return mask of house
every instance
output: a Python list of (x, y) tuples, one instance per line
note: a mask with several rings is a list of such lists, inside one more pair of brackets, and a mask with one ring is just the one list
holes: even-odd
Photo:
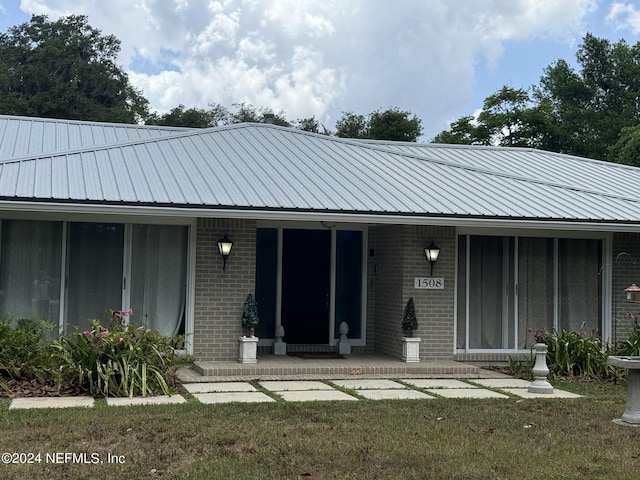
[[(237, 360), (242, 306), (247, 294), (254, 293), (260, 305), (259, 349), (271, 351), (277, 326), (284, 326), (287, 349), (335, 349), (341, 323), (346, 322), (353, 352), (373, 352), (401, 357), (401, 320), (408, 298), (415, 298), (421, 359), (496, 361), (530, 349), (533, 329), (596, 330), (609, 340), (625, 334), (625, 288), (640, 281), (640, 169), (533, 149), (344, 140), (266, 124), (243, 124), (200, 130), (0, 116), (0, 312), (21, 317), (41, 316), (65, 331), (88, 328), (90, 318), (104, 318), (104, 309), (133, 309), (132, 322), (143, 322), (165, 334), (186, 334), (187, 350), (200, 360)], [(224, 265), (217, 242), (225, 236), (234, 243)], [(432, 242), (441, 249), (436, 263), (428, 263), (423, 250)]]

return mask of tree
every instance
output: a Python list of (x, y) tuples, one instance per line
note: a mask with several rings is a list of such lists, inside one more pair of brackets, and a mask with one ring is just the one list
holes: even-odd
[(10, 28), (6, 33), (0, 35), (0, 112), (8, 114), (100, 121), (127, 122), (132, 124), (148, 116), (148, 101), (130, 84), (127, 74), (115, 63), (120, 49), (120, 41), (112, 35), (102, 35), (100, 31), (91, 27), (84, 15), (70, 15), (51, 23), (45, 15), (33, 15), (30, 21)]
[(351, 112), (343, 112), (342, 116), (336, 123), (336, 136), (346, 138), (351, 138), (416, 142), (422, 133), (422, 121), (409, 111), (402, 111), (394, 107), (384, 111), (378, 110), (374, 111), (367, 116), (355, 114)]
[[(625, 128), (634, 127), (640, 123), (640, 42), (631, 47), (622, 40), (616, 43), (587, 34), (576, 55), (580, 70), (575, 70), (564, 60), (560, 59), (546, 68), (539, 84), (532, 86), (531, 95), (524, 91), (505, 87), (485, 99), (482, 111), (475, 120), (467, 116), (451, 124), (450, 130), (439, 133), (432, 141), (439, 143), (465, 143), (496, 144), (508, 146), (524, 146), (606, 160), (619, 160), (626, 156), (626, 162), (631, 162), (629, 149), (634, 137), (629, 132), (621, 135)], [(620, 140), (627, 146), (613, 147)]]
[(477, 122), (474, 116), (470, 115), (468, 116), (464, 116), (450, 124), (450, 129), (441, 132), (432, 139), (432, 143), (449, 144), (467, 144), (469, 145), (482, 144), (486, 143), (478, 137), (478, 129)]
[(281, 126), (291, 127), (291, 123), (286, 120), (286, 116), (283, 111), (275, 112), (269, 107), (261, 107), (260, 109), (256, 109), (253, 105), (242, 102), (233, 104), (237, 111), (230, 113), (228, 123), (232, 124), (249, 122), (250, 123), (265, 123), (265, 115), (272, 115), (272, 124)]
[(369, 128), (369, 138), (379, 140), (415, 142), (422, 135), (422, 126), (421, 121), (416, 115), (406, 111), (402, 111), (397, 108), (390, 108), (384, 111), (377, 110), (371, 113), (368, 118)]
[(530, 138), (526, 112), (529, 106), (530, 100), (528, 93), (522, 89), (515, 89), (504, 86), (497, 92), (487, 97), (484, 102), (482, 110), (478, 116), (478, 129), (483, 142), (487, 144), (497, 144), (507, 146), (530, 146)]
[(229, 111), (224, 107), (216, 103), (208, 110), (197, 108), (193, 108), (185, 109), (184, 104), (174, 108), (169, 112), (162, 115), (155, 113), (151, 114), (145, 121), (145, 124), (152, 125), (200, 128), (214, 127), (228, 123), (229, 115)]
[(335, 127), (336, 127), (336, 136), (344, 138), (369, 138), (368, 123), (364, 115), (358, 115), (351, 112), (342, 112), (341, 118), (337, 120)]
[(618, 163), (640, 167), (640, 124), (632, 127), (624, 127), (621, 131), (620, 137), (616, 143), (610, 147), (608, 154), (609, 160)]
[(561, 60), (546, 68), (536, 95), (541, 100), (547, 100), (552, 107), (553, 120), (561, 127), (558, 131), (561, 137), (560, 146), (563, 152), (594, 158), (606, 159), (609, 147), (617, 141), (622, 128), (637, 125), (640, 121), (640, 112), (638, 102), (640, 95), (640, 43), (631, 47), (623, 40), (616, 43), (587, 34), (576, 55), (581, 71), (575, 72), (565, 61)]
[(293, 122), (293, 126), (298, 129), (304, 131), (315, 133), (320, 133), (326, 135), (331, 135), (331, 132), (314, 117), (316, 116), (312, 116), (307, 118), (299, 119)]

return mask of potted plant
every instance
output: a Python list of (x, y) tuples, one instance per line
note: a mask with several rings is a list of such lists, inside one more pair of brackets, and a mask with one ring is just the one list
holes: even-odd
[(257, 303), (255, 299), (252, 294), (248, 294), (244, 304), (242, 318), (242, 326), (249, 335), (247, 336), (254, 337), (255, 328), (259, 322), (258, 308)]
[(258, 308), (257, 303), (252, 294), (248, 294), (243, 307), (242, 320), (242, 327), (248, 335), (244, 335), (239, 338), (240, 351), (239, 358), (239, 363), (257, 363), (257, 351), (258, 337), (254, 336), (255, 328), (259, 322)]
[(402, 358), (404, 362), (420, 362), (419, 349), (421, 338), (413, 336), (413, 331), (418, 328), (418, 323), (415, 311), (415, 307), (413, 297), (410, 297), (406, 305), (402, 322), (402, 328), (405, 334), (402, 338), (403, 351)]

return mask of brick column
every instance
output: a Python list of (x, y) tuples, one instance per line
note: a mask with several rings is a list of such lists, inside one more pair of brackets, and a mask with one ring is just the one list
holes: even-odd
[[(236, 361), (238, 357), (238, 337), (242, 335), (241, 318), (243, 304), (248, 293), (255, 294), (256, 221), (250, 220), (228, 219), (198, 219), (197, 228), (195, 305), (194, 320), (194, 356), (198, 360)], [(218, 251), (217, 242), (226, 233), (234, 243), (225, 271), (222, 270), (222, 258)]]

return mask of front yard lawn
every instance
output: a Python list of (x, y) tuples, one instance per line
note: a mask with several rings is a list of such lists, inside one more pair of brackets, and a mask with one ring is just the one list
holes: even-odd
[(640, 428), (622, 427), (611, 422), (624, 411), (625, 386), (608, 383), (575, 381), (555, 385), (587, 396), (581, 399), (503, 400), (454, 400), (448, 399), (379, 401), (202, 405), (193, 399), (182, 405), (130, 407), (110, 407), (100, 398), (93, 409), (33, 410), (8, 410), (9, 399), (0, 399), (1, 452), (40, 454), (40, 463), (0, 465), (1, 478), (102, 479), (139, 478), (188, 479), (502, 479), (560, 478), (565, 479), (636, 479), (640, 470)]

